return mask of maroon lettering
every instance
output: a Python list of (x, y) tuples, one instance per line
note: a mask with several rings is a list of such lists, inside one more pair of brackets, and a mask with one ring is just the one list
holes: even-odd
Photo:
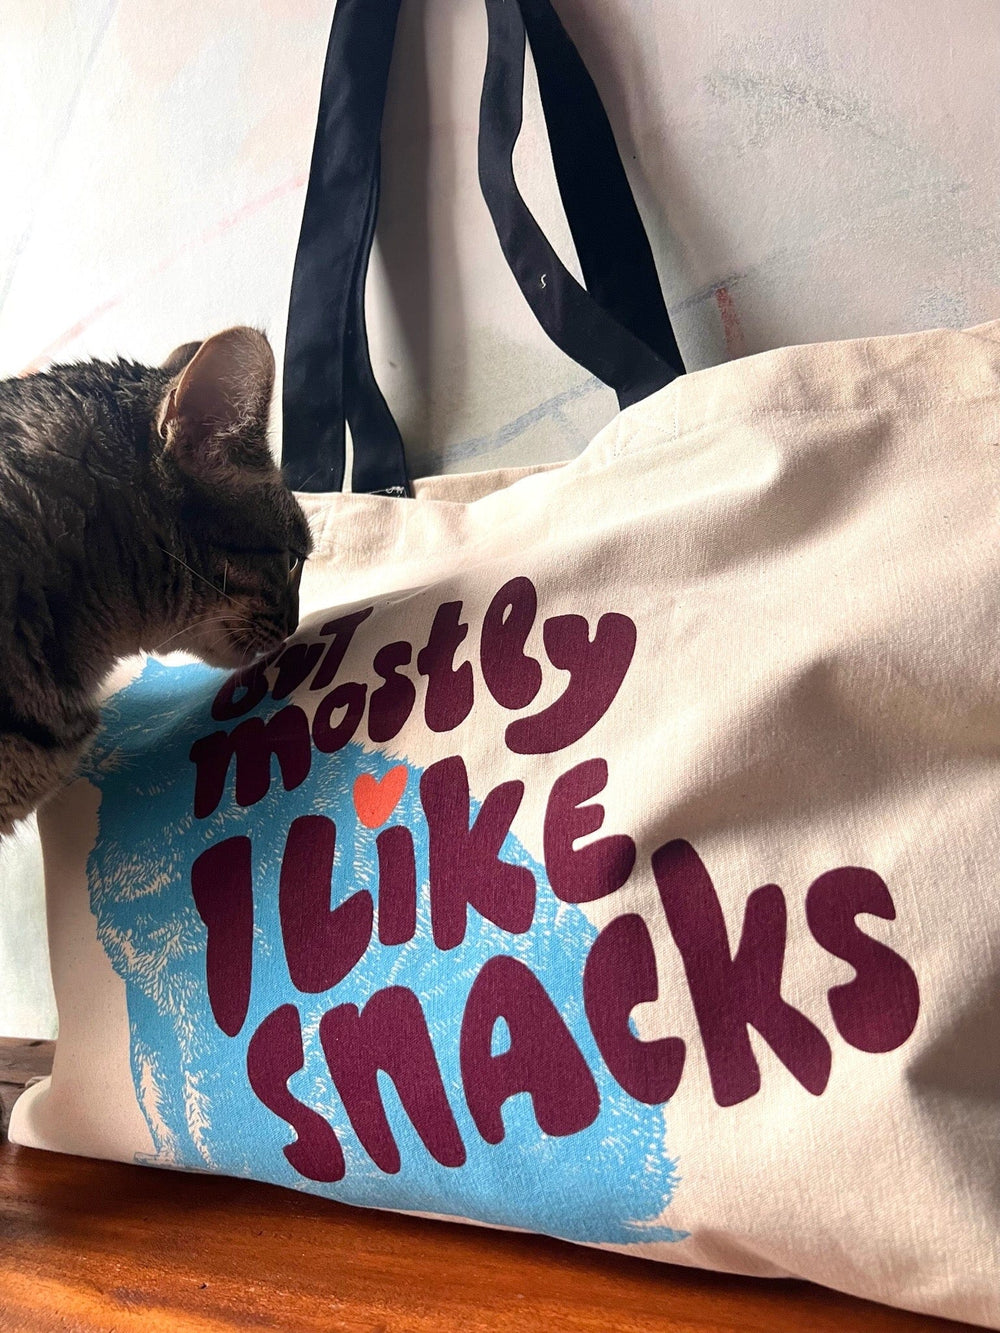
[(531, 581), (524, 576), (510, 579), (494, 596), (484, 617), (480, 641), (480, 665), (486, 685), (495, 700), (510, 711), (520, 709), (532, 703), (542, 685), (542, 672), (539, 662), (525, 653), (525, 644), (533, 626), (537, 610), (537, 593)]
[(919, 1016), (920, 996), (917, 978), (907, 962), (887, 946), (861, 931), (854, 920), (858, 914), (871, 914), (890, 921), (896, 918), (895, 904), (885, 883), (873, 870), (845, 866), (820, 875), (810, 887), (806, 900), (806, 919), (815, 940), (828, 952), (856, 969), (855, 979), (829, 989), (828, 1002), (836, 1029), (848, 1044), (864, 1052), (885, 1053), (900, 1047), (912, 1034)]
[(191, 868), (191, 883), (194, 902), (207, 931), (206, 956), (206, 983), (213, 1016), (218, 1026), (227, 1036), (235, 1037), (242, 1028), (248, 1011), (251, 991), (253, 939), (253, 915), (251, 841), (248, 836), (231, 837), (198, 855)]
[(420, 793), (429, 833), (429, 875), (433, 937), (439, 950), (455, 948), (465, 937), (468, 905), (501, 929), (514, 934), (523, 934), (531, 927), (535, 906), (535, 879), (529, 868), (502, 861), (499, 855), (523, 796), (524, 784), (516, 780), (500, 784), (488, 794), (470, 828), (470, 797), (467, 771), (463, 760), (456, 755), (429, 766), (420, 778)]
[(563, 694), (540, 713), (513, 721), (507, 728), (505, 736), (508, 748), (514, 753), (525, 754), (553, 753), (580, 740), (606, 713), (620, 688), (632, 659), (636, 643), (636, 626), (628, 616), (608, 612), (599, 619), (593, 641), (589, 636), (588, 622), (583, 616), (565, 615), (551, 617), (545, 621), (543, 633), (545, 648), (553, 665), (570, 673), (570, 679)]
[(296, 1141), (283, 1148), (284, 1155), (294, 1169), (304, 1178), (318, 1182), (330, 1183), (341, 1180), (345, 1173), (345, 1159), (335, 1131), (323, 1117), (292, 1095), (287, 1088), (289, 1078), (304, 1067), (304, 1053), (298, 1012), (292, 1004), (286, 1004), (278, 1008), (262, 1021), (250, 1040), (247, 1052), (247, 1072), (251, 1087), (258, 1099), (276, 1115), (287, 1122), (297, 1135)]
[(374, 1163), (384, 1172), (392, 1175), (401, 1169), (400, 1153), (387, 1118), (378, 1083), (379, 1069), (391, 1078), (404, 1109), (425, 1147), (434, 1159), (446, 1168), (464, 1165), (466, 1154), (443, 1084), (423, 1011), (415, 993), (403, 987), (390, 987), (375, 993), (360, 1012), (353, 1004), (340, 1005), (326, 1013), (320, 1021), (320, 1038), (332, 1077), (358, 1139)]
[(312, 690), (326, 689), (332, 682), (343, 661), (357, 627), (371, 615), (373, 608), (368, 607), (330, 621), (324, 624), (319, 631), (322, 636), (327, 637), (332, 636), (332, 640), (310, 686)]
[(378, 931), (380, 943), (390, 946), (404, 944), (414, 937), (416, 926), (416, 871), (413, 838), (409, 830), (402, 826), (392, 826), (379, 833), (376, 840), (378, 867)]
[(248, 718), (229, 733), (220, 731), (200, 739), (191, 746), (189, 757), (196, 766), (194, 808), (195, 818), (203, 819), (212, 814), (221, 802), (231, 761), (235, 760), (235, 800), (242, 807), (251, 806), (263, 798), (270, 788), (272, 757), (277, 759), (285, 791), (292, 791), (308, 777), (311, 763), (311, 750), (309, 726), (305, 713), (297, 706), (287, 705), (266, 722), (260, 718)]
[(410, 678), (396, 671), (398, 667), (410, 663), (412, 656), (412, 645), (401, 640), (387, 645), (376, 653), (373, 666), (385, 683), (370, 694), (367, 732), (373, 742), (380, 743), (393, 739), (403, 727), (411, 712), (416, 698), (415, 688)]
[(278, 906), (286, 960), (293, 985), (301, 992), (318, 993), (331, 989), (347, 976), (366, 952), (373, 930), (373, 899), (367, 890), (357, 890), (335, 908), (329, 907), (336, 847), (336, 824), (326, 816), (312, 815), (295, 818), (289, 829), (280, 871)]
[[(312, 727), (312, 736), (317, 749), (324, 753), (333, 753), (341, 749), (353, 739), (364, 712), (367, 689), (366, 685), (354, 682), (343, 682), (324, 695), (315, 712)], [(332, 724), (333, 713), (342, 707), (346, 710), (337, 724)]]
[(437, 610), (426, 646), (418, 653), (417, 670), (427, 678), (424, 712), (427, 725), (434, 732), (451, 731), (466, 719), (473, 706), (474, 688), (472, 666), (467, 660), (455, 668), (454, 655), (468, 634), (468, 625), (461, 621), (462, 601), (443, 603)]
[(597, 1046), (612, 1076), (630, 1097), (653, 1106), (670, 1100), (679, 1085), (685, 1061), (685, 1043), (675, 1036), (644, 1042), (630, 1031), (630, 1015), (637, 1005), (659, 999), (655, 951), (645, 922), (638, 914), (624, 914), (609, 923), (596, 938), (586, 960), (583, 982), (585, 1011)]
[(211, 717), (217, 721), (230, 721), (251, 711), (267, 696), (268, 684), (266, 672), (267, 660), (256, 663), (229, 676), (216, 695), (211, 708)]
[(299, 642), (290, 645), (282, 651), (276, 662), (277, 675), (271, 693), (274, 700), (279, 701), (289, 696), (302, 685), (317, 665), (324, 650), (324, 644)]
[[(489, 1144), (499, 1144), (505, 1136), (502, 1106), (510, 1098), (526, 1092), (531, 1098), (535, 1120), (546, 1135), (565, 1136), (580, 1132), (594, 1122), (600, 1110), (599, 1093), (592, 1074), (563, 1019), (535, 974), (519, 960), (501, 955), (487, 960), (472, 985), (463, 1017), (460, 1039), (460, 1061), (467, 1104), (481, 1136)], [(493, 1054), (494, 1029), (502, 1017), (510, 1037), (508, 1050)]]
[(618, 890), (629, 878), (635, 863), (636, 854), (634, 841), (627, 835), (610, 835), (575, 850), (573, 842), (602, 828), (605, 809), (599, 804), (582, 804), (605, 789), (608, 778), (608, 767), (605, 759), (597, 758), (580, 764), (559, 777), (553, 785), (546, 809), (543, 840), (546, 871), (553, 891), (564, 902), (576, 904), (594, 901)]
[(694, 849), (680, 839), (660, 847), (652, 856), (652, 865), (665, 915), (685, 968), (691, 998), (704, 1046), (714, 1097), (719, 1106), (732, 1106), (758, 1093), (761, 1077), (746, 1028), (752, 1025), (796, 1079), (814, 1096), (824, 1092), (831, 1066), (831, 1049), (819, 1029), (781, 997), (780, 989), (786, 942), (786, 907), (780, 887), (772, 884), (756, 889), (747, 901), (740, 943), (735, 956), (731, 957), (724, 915), (709, 874)]

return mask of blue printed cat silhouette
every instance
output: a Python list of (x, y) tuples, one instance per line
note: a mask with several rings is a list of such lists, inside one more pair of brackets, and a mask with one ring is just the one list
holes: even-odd
[[(249, 811), (234, 804), (231, 780), (219, 809), (203, 821), (193, 818), (191, 744), (211, 729), (210, 707), (224, 674), (203, 666), (170, 667), (150, 660), (139, 678), (111, 700), (87, 776), (101, 791), (98, 840), (89, 860), (90, 899), (102, 945), (126, 986), (134, 1083), (161, 1164), (264, 1180), (360, 1205), (474, 1219), (578, 1241), (622, 1245), (683, 1239), (686, 1233), (658, 1224), (677, 1187), (676, 1164), (666, 1153), (664, 1108), (637, 1103), (613, 1080), (600, 1056), (584, 1014), (580, 978), (596, 930), (580, 910), (556, 900), (542, 867), (510, 833), (501, 849), (504, 860), (529, 868), (539, 885), (534, 923), (526, 935), (507, 934), (469, 908), (465, 941), (444, 953), (433, 942), (427, 884), (427, 827), (419, 799), (420, 770), (413, 768), (391, 820), (411, 829), (417, 854), (417, 932), (406, 945), (384, 946), (375, 934), (359, 964), (330, 993), (297, 994), (288, 976), (279, 922), (277, 884), (288, 828), (295, 816), (320, 813), (334, 820), (338, 831), (332, 906), (360, 888), (370, 889), (377, 906), (375, 835), (357, 819), (352, 790), (360, 773), (380, 780), (403, 759), (350, 744), (334, 755), (316, 754), (306, 781), (289, 793), (278, 780)], [(459, 1032), (468, 990), (485, 962), (499, 954), (522, 960), (540, 978), (593, 1074), (600, 1096), (600, 1114), (586, 1129), (561, 1137), (546, 1135), (537, 1124), (530, 1093), (518, 1093), (503, 1104), (504, 1137), (498, 1145), (484, 1142), (466, 1105), (459, 1060)], [(398, 1173), (384, 1174), (365, 1152), (336, 1094), (319, 1037), (320, 1019), (334, 1005), (359, 1005), (387, 986), (406, 986), (421, 999), (446, 1092), (467, 1154), (463, 1166), (443, 1167), (420, 1141), (388, 1076), (378, 1074), (387, 1117), (402, 1160)], [(191, 865), (206, 848), (234, 834), (252, 838), (254, 898), (253, 978), (248, 1016), (236, 1038), (225, 1036), (213, 1018), (206, 983), (206, 929), (191, 897)], [(291, 1127), (258, 1100), (247, 1081), (247, 1045), (258, 1024), (278, 1006), (292, 1003), (300, 1014), (306, 1065), (288, 1081), (289, 1091), (332, 1124), (343, 1150), (347, 1173), (333, 1185), (306, 1180), (293, 1169), (281, 1150), (295, 1139)], [(504, 1048), (503, 1021), (494, 1031), (493, 1052)], [(256, 715), (280, 707), (267, 699)]]

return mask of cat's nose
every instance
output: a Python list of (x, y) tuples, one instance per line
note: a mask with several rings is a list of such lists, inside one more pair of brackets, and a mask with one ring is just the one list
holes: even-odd
[(291, 637), (296, 631), (299, 621), (299, 590), (301, 579), (303, 562), (299, 560), (289, 582), (286, 593), (285, 606), (285, 638)]
[(291, 637), (295, 632), (298, 626), (299, 620), (299, 613), (298, 598), (297, 595), (288, 602), (285, 609), (284, 624), (284, 633), (286, 638)]

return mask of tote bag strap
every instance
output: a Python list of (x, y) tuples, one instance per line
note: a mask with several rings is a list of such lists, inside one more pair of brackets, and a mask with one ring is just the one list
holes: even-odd
[[(662, 294), (651, 250), (601, 99), (578, 53), (547, 0), (486, 0), (490, 40), (480, 115), (479, 170), (481, 187), (506, 260), (539, 323), (561, 349), (616, 391), (622, 409), (651, 394), (685, 370)], [(513, 152), (522, 124), (525, 32), (533, 55), (557, 181), (586, 286), (581, 287), (563, 265), (524, 202), (513, 174)]]
[(293, 274), (284, 356), (282, 462), (287, 481), (296, 490), (319, 492), (342, 490), (346, 455), (345, 421), (351, 422), (356, 478), (360, 463), (366, 472), (366, 489), (408, 492), (405, 458), (399, 432), (371, 372), (364, 329), (364, 289), (378, 206), (382, 115), (400, 0), (337, 0), (328, 43), (311, 164)]
[[(556, 344), (614, 389), (622, 406), (640, 399), (684, 371), (660, 290), (649, 246), (599, 97), (579, 57), (546, 0), (487, 1), (490, 37), (480, 116), (480, 179), (504, 254), (533, 312)], [(339, 0), (331, 27), (308, 187), (294, 270), (285, 348), (283, 462), (291, 486), (303, 491), (341, 490), (345, 469), (345, 422), (351, 426), (354, 490), (404, 495), (409, 493), (402, 440), (371, 368), (365, 324), (364, 291), (378, 208), (381, 124), (400, 0)], [(557, 179), (587, 287), (581, 287), (560, 262), (517, 191), (511, 154), (521, 124), (525, 32), (532, 42)]]

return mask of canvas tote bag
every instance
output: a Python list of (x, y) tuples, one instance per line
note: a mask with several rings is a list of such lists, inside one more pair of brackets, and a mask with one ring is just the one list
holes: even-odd
[[(408, 481), (396, 427), (371, 375), (364, 332), (364, 279), (378, 201), (378, 134), (397, 0), (340, 0), (333, 28), (292, 300), (285, 381), (285, 460), (316, 530), (300, 631), (276, 659), (234, 676), (175, 659), (124, 664), (88, 771), (41, 815), (60, 1034), (53, 1076), (21, 1097), (10, 1130), (18, 1143), (271, 1181), (353, 1203), (542, 1232), (653, 1259), (763, 1276), (793, 1275), (902, 1307), (1000, 1327), (1000, 872), (997, 522), (1000, 499), (1000, 326), (785, 349), (684, 377), (637, 214), (593, 87), (545, 0), (487, 1), (491, 45), (481, 112), (481, 180), (500, 241), (527, 299), (555, 341), (617, 391), (623, 410), (571, 464), (538, 472)], [(572, 280), (526, 210), (511, 173), (528, 30), (559, 181), (586, 286)], [(344, 494), (346, 422), (353, 442), (352, 492)]]

